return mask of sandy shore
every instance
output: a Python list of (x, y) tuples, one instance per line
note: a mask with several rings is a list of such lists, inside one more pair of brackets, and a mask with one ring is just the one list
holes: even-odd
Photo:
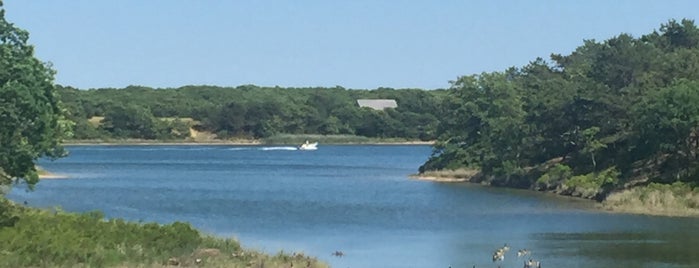
[(56, 174), (41, 174), (43, 175), (39, 175), (39, 178), (43, 180), (44, 179), (67, 179), (68, 177), (68, 176)]
[(430, 176), (410, 175), (412, 176), (408, 176), (413, 179), (420, 180), (436, 182), (453, 183), (469, 182), (471, 181), (467, 178), (444, 177)]

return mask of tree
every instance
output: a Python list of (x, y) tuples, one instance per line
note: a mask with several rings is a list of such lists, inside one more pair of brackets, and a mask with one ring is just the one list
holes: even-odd
[(159, 136), (161, 129), (156, 120), (148, 109), (139, 106), (131, 105), (127, 105), (126, 107), (120, 106), (116, 106), (107, 112), (100, 128), (112, 134), (114, 137), (121, 138), (154, 139)]
[(60, 144), (64, 138), (70, 135), (70, 122), (64, 118), (65, 112), (60, 103), (53, 81), (55, 72), (51, 69), (49, 64), (44, 63), (34, 57), (34, 48), (26, 42), (29, 36), (28, 32), (16, 27), (11, 23), (5, 20), (5, 11), (0, 0), (0, 184), (9, 184), (21, 178), (31, 186), (38, 182), (38, 176), (34, 161), (41, 157), (57, 158), (66, 154)]
[(607, 147), (607, 145), (599, 141), (596, 137), (597, 133), (600, 131), (600, 127), (592, 127), (582, 131), (583, 144), (582, 153), (590, 155), (591, 161), (596, 172), (597, 164), (595, 157), (595, 153)]
[(651, 152), (655, 152), (655, 157), (664, 162), (665, 172), (674, 175), (672, 179), (690, 179), (699, 180), (694, 176), (699, 166), (699, 82), (682, 80), (673, 85), (655, 92), (647, 102), (638, 104), (635, 110), (638, 118), (635, 125), (640, 137), (639, 146), (649, 147)]

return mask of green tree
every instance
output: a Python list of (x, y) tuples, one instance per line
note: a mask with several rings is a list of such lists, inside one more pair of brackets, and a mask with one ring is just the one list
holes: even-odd
[(35, 161), (41, 157), (59, 157), (66, 154), (60, 144), (62, 140), (70, 134), (70, 123), (64, 117), (65, 112), (62, 108), (53, 83), (54, 72), (48, 64), (42, 62), (34, 56), (34, 47), (28, 44), (28, 32), (16, 27), (5, 19), (5, 11), (0, 0), (0, 184), (8, 184), (19, 178), (24, 180), (31, 186), (38, 182), (38, 176), (35, 166)]
[(606, 148), (608, 146), (600, 141), (595, 137), (599, 131), (599, 127), (592, 127), (582, 131), (583, 144), (582, 153), (590, 155), (591, 161), (595, 170), (597, 166), (597, 163), (595, 157), (595, 153), (602, 149)]
[(639, 103), (635, 110), (638, 117), (635, 127), (641, 138), (637, 143), (641, 146), (648, 147), (652, 153), (651, 157), (655, 158), (662, 162), (666, 172), (673, 176), (665, 180), (679, 180), (694, 179), (699, 181), (695, 176), (699, 167), (699, 82), (683, 80), (672, 86), (663, 89), (655, 93), (644, 103)]
[[(576, 182), (595, 182), (596, 193), (606, 193), (629, 182), (639, 183), (647, 180), (664, 182), (685, 181), (699, 182), (699, 67), (696, 63), (699, 58), (699, 30), (691, 20), (675, 21), (671, 20), (657, 31), (637, 39), (625, 33), (602, 42), (587, 40), (570, 55), (551, 55), (552, 65), (540, 58), (520, 69), (510, 69), (505, 72), (461, 77), (454, 84), (441, 104), (444, 109), (439, 115), (438, 138), (433, 156), (419, 170), (468, 168), (481, 170), (481, 177), (489, 182), (519, 187), (534, 187), (535, 180), (559, 165), (570, 167), (569, 177), (577, 178)], [(545, 188), (550, 188), (550, 183), (544, 183)]]
[(102, 122), (100, 128), (112, 134), (114, 137), (121, 138), (154, 139), (159, 136), (160, 126), (149, 110), (141, 106), (129, 105), (125, 107), (121, 106), (117, 106), (109, 110)]
[[(432, 166), (438, 169), (445, 168), (478, 167), (487, 172), (502, 168), (504, 162), (516, 169), (521, 165), (521, 146), (525, 129), (521, 127), (526, 114), (523, 108), (523, 100), (514, 82), (510, 78), (512, 72), (500, 73), (496, 72), (462, 77), (454, 83), (450, 92), (451, 96), (445, 104), (449, 112), (445, 116), (439, 129), (439, 138), (436, 154), (429, 160), (444, 166)], [(435, 160), (443, 153), (448, 156), (461, 158), (444, 162)], [(433, 165), (428, 161), (428, 167)]]

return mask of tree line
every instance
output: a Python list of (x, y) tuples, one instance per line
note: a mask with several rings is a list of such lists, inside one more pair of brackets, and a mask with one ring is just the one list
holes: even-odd
[[(370, 137), (436, 140), (434, 154), (419, 170), (464, 169), (478, 170), (479, 178), (490, 183), (519, 187), (583, 192), (587, 196), (598, 196), (617, 188), (652, 182), (699, 182), (699, 30), (692, 20), (670, 20), (651, 33), (638, 37), (622, 34), (604, 41), (587, 40), (568, 55), (552, 54), (549, 60), (537, 59), (525, 66), (494, 72), (459, 77), (447, 90), (394, 89), (352, 90), (341, 88), (287, 88), (247, 85), (235, 87), (193, 86), (165, 89), (131, 86), (121, 89), (110, 88), (83, 90), (53, 84), (54, 69), (34, 57), (33, 47), (27, 43), (29, 33), (4, 20), (4, 8), (0, 14), (0, 183), (7, 184), (20, 177), (34, 184), (39, 180), (33, 163), (40, 157), (59, 157), (65, 154), (60, 145), (67, 136), (76, 139), (187, 139), (190, 127), (214, 133), (221, 138), (264, 138), (279, 134), (344, 134)], [(357, 106), (356, 99), (395, 99), (399, 107), (379, 111)]]
[[(108, 88), (81, 90), (70, 87), (58, 87), (62, 102), (69, 112), (69, 118), (75, 123), (74, 139), (125, 138), (172, 140), (188, 138), (190, 127), (214, 133), (220, 138), (240, 138), (257, 139), (282, 134), (354, 135), (381, 138), (402, 138), (414, 140), (433, 140), (439, 123), (441, 103), (446, 90), (401, 89), (381, 88), (373, 90), (351, 90), (340, 87), (330, 88), (288, 88), (246, 85), (235, 87), (192, 86), (164, 89), (135, 86), (120, 89)], [(358, 106), (356, 99), (395, 99), (399, 107), (379, 110)], [(100, 122), (89, 122), (94, 117), (102, 118)]]
[(699, 131), (699, 30), (692, 20), (671, 20), (653, 32), (639, 37), (622, 34), (604, 41), (587, 40), (568, 55), (552, 54), (549, 60), (537, 59), (520, 68), (511, 68), (504, 71), (464, 76), (454, 82), (442, 104), (445, 111), (437, 131), (438, 139), (433, 156), (421, 167), (421, 171), (464, 168), (479, 171), (478, 179), (491, 183), (526, 188), (549, 189), (572, 192), (589, 197), (602, 196), (612, 190), (632, 185), (654, 182), (699, 182), (698, 166)]

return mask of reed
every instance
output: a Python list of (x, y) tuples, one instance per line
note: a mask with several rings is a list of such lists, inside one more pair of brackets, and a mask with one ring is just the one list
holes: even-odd
[(672, 184), (666, 184), (652, 183), (646, 186), (641, 186), (610, 194), (603, 202), (602, 205), (605, 209), (618, 212), (637, 213), (655, 215), (684, 216), (699, 216), (699, 188), (696, 188), (686, 183), (677, 182)]
[(430, 177), (443, 178), (464, 179), (469, 179), (479, 174), (479, 171), (474, 169), (460, 169), (448, 170), (447, 169), (443, 170), (425, 171), (417, 176)]

